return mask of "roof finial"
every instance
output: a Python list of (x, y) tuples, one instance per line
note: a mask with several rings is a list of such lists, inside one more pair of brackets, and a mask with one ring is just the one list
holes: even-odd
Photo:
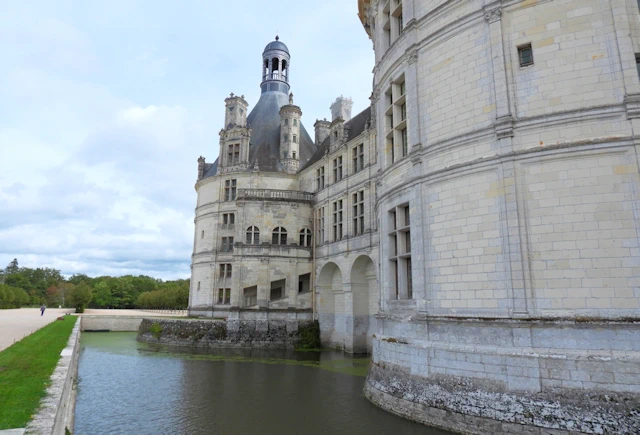
[(279, 41), (279, 37), (280, 36), (276, 35), (275, 40), (278, 41)]

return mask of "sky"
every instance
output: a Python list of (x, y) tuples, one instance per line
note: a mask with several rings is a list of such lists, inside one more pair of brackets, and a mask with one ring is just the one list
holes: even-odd
[(374, 61), (372, 46), (357, 17), (357, 0), (294, 1), (144, 0), (25, 0), (2, 2), (0, 17), (0, 250), (0, 269), (16, 257), (22, 267), (54, 267), (67, 276), (80, 272), (89, 276), (143, 274), (164, 279), (189, 278), (193, 239), (197, 159), (201, 154), (211, 163), (218, 156), (218, 134), (224, 122), (224, 100), (230, 93), (243, 94), (252, 107), (259, 99), (262, 49), (278, 34), (291, 51), (291, 83), (296, 103), (303, 111), (302, 120), (312, 137), (315, 119), (330, 118), (329, 104), (341, 95), (354, 99), (354, 115), (368, 107)]

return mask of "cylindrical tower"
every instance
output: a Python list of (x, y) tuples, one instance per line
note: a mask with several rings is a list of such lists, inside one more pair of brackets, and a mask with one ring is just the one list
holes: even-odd
[(598, 433), (639, 434), (640, 382), (640, 177), (637, 157), (640, 141), (640, 89), (636, 53), (640, 53), (639, 3), (631, 0), (569, 0), (504, 2), (359, 0), (361, 19), (373, 41), (376, 59), (372, 100), (376, 126), (379, 172), (376, 193), (376, 210), (380, 231), (380, 311), (376, 316), (379, 328), (373, 339), (373, 362), (364, 391), (378, 405), (415, 420), (465, 433)]
[(296, 173), (299, 168), (300, 156), (299, 150), (300, 136), (300, 120), (302, 112), (299, 106), (294, 105), (293, 100), (293, 94), (290, 93), (289, 104), (282, 107), (279, 112), (281, 120), (280, 126), (281, 130), (280, 160), (283, 166), (288, 173)]
[(266, 92), (275, 91), (288, 94), (290, 89), (289, 83), (290, 61), (290, 54), (286, 45), (279, 40), (279, 36), (276, 36), (275, 40), (267, 45), (263, 53), (262, 66), (262, 81), (261, 85), (262, 93)]

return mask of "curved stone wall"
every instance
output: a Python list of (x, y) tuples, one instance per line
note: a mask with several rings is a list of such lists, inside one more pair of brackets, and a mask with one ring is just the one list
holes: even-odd
[[(486, 433), (492, 423), (493, 433), (513, 433), (504, 424), (513, 423), (588, 433), (637, 433), (640, 386), (640, 331), (636, 322), (640, 318), (639, 175), (637, 154), (640, 84), (634, 53), (640, 52), (639, 10), (636, 1), (559, 0), (547, 1), (374, 1), (361, 1), (363, 21), (373, 39), (376, 56), (373, 98), (377, 125), (380, 172), (377, 191), (380, 243), (381, 310), (374, 346), (374, 367), (367, 381), (367, 392), (375, 403), (416, 420), (473, 433)], [(485, 419), (480, 432), (474, 426)]]

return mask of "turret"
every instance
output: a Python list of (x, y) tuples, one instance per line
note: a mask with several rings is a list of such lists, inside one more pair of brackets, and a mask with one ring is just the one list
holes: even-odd
[(231, 93), (230, 97), (225, 99), (225, 126), (220, 132), (220, 149), (219, 156), (218, 173), (222, 173), (234, 171), (243, 170), (248, 167), (249, 155), (249, 144), (251, 132), (247, 125), (247, 112), (248, 104), (243, 95), (239, 97)]
[(284, 106), (280, 110), (280, 129), (281, 133), (280, 142), (280, 162), (287, 172), (293, 174), (298, 171), (300, 164), (299, 146), (300, 142), (301, 119), (302, 113), (301, 108), (293, 104), (293, 94), (289, 95), (289, 104)]
[(230, 128), (235, 126), (246, 127), (247, 123), (247, 112), (248, 104), (244, 97), (245, 96), (235, 96), (232, 92), (229, 97), (225, 99), (225, 104), (226, 108), (225, 115), (225, 128)]
[(280, 41), (277, 35), (275, 40), (267, 45), (263, 53), (262, 68), (262, 81), (261, 85), (262, 93), (269, 92), (280, 92), (288, 94), (290, 89), (289, 83), (290, 61), (290, 54), (286, 45)]
[(327, 121), (326, 118), (323, 120), (317, 120), (314, 125), (315, 131), (315, 142), (317, 146), (320, 146), (325, 139), (329, 136), (330, 130), (331, 122)]
[(351, 114), (353, 103), (352, 99), (341, 96), (336, 99), (336, 100), (330, 107), (332, 115), (332, 121), (334, 121), (338, 118), (342, 118), (345, 123), (351, 119)]

